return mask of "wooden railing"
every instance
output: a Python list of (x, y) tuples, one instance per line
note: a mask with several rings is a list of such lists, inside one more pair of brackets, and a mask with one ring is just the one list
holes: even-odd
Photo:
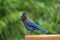
[(26, 35), (25, 38), (25, 40), (60, 40), (60, 35)]

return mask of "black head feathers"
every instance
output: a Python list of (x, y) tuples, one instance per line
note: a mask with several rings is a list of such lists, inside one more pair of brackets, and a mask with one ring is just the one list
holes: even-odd
[(26, 14), (27, 13), (23, 12), (22, 16), (26, 16)]
[(21, 17), (22, 20), (24, 20), (28, 17), (26, 17), (26, 13), (24, 11)]

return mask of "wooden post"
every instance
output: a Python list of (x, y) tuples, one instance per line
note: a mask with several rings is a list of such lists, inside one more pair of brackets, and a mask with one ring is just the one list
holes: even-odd
[(60, 35), (26, 35), (25, 38), (25, 40), (60, 40)]

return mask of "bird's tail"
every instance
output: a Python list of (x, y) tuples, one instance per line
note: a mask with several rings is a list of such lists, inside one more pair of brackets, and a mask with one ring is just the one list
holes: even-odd
[(45, 33), (48, 33), (48, 31), (44, 29), (41, 30)]

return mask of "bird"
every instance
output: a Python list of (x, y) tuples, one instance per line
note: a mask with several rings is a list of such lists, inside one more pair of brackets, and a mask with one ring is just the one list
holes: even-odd
[(26, 29), (30, 31), (32, 35), (32, 32), (35, 30), (40, 30), (46, 33), (47, 33), (49, 32), (37, 24), (32, 20), (27, 17), (25, 12), (24, 11), (21, 17), (21, 19), (23, 23), (24, 24)]

